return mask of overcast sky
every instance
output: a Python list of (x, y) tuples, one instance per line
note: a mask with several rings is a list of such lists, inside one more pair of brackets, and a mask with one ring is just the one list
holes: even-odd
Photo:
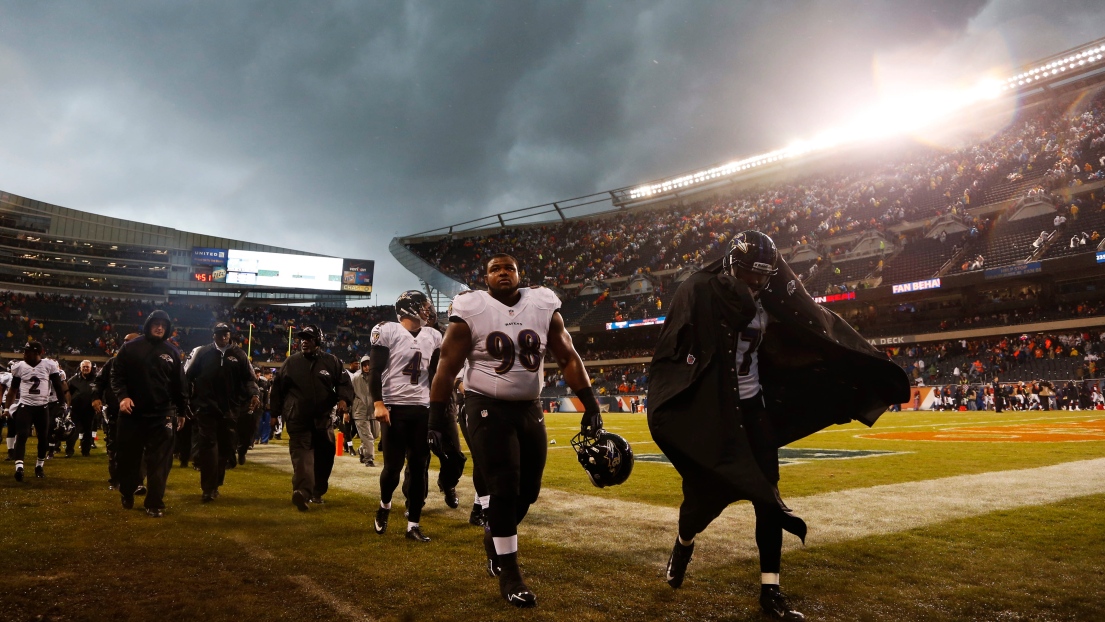
[(65, 207), (319, 253), (376, 260), (376, 286), (382, 303), (419, 284), (386, 250), (391, 238), (502, 211), (637, 183), (768, 150), (833, 126), (887, 90), (941, 81), (962, 86), (1105, 35), (1105, 2), (1090, 0), (1000, 0), (765, 2), (650, 0), (627, 2), (419, 1), (397, 2), (33, 2), (0, 0), (0, 189)]

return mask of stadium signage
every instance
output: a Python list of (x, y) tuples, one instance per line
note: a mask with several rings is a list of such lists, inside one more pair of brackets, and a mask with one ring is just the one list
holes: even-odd
[(984, 279), (990, 279), (1012, 277), (1039, 273), (1042, 271), (1041, 262), (1029, 262), (987, 269), (984, 272)]
[(1097, 264), (1098, 263), (1105, 263), (1105, 251), (1101, 252), (1097, 252), (1096, 257)]
[(814, 302), (820, 304), (830, 303), (855, 299), (856, 295), (855, 292), (844, 292), (846, 293), (835, 294), (824, 296), (819, 296), (813, 297)]
[(903, 344), (912, 342), (916, 340), (916, 337), (912, 335), (906, 336), (899, 336), (867, 339), (872, 346), (882, 346)]
[(892, 285), (892, 293), (895, 294), (907, 293), (939, 288), (941, 287), (941, 278), (931, 279), (901, 284), (896, 284)]
[(228, 258), (228, 249), (219, 248), (192, 247), (192, 265), (217, 266), (225, 266)]
[(666, 317), (659, 317), (655, 318), (648, 318), (637, 320), (622, 321), (606, 323), (606, 330), (612, 330), (634, 327), (654, 325), (661, 324), (665, 321)]

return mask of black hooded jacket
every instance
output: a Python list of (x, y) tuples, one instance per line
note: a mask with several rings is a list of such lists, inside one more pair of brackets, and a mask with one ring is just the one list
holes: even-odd
[(161, 320), (169, 323), (165, 336), (171, 334), (171, 321), (167, 313), (157, 309), (148, 316), (143, 328), (143, 336), (124, 343), (116, 355), (111, 372), (111, 389), (119, 402), (129, 398), (135, 403), (130, 416), (161, 416), (172, 414), (186, 416), (189, 412), (181, 351), (165, 339), (156, 338), (150, 333), (152, 321)]
[[(736, 498), (781, 505), (773, 482), (761, 472), (754, 459), (746, 431), (741, 428), (735, 366), (736, 341), (754, 316), (754, 300), (744, 284), (717, 274), (718, 265), (691, 275), (676, 291), (651, 364), (648, 421), (653, 438), (681, 473), (707, 471), (729, 483)], [(868, 342), (839, 316), (814, 302), (785, 261), (778, 260), (778, 271), (760, 294), (761, 303), (771, 318), (758, 351), (760, 379), (768, 415), (759, 423), (758, 435), (778, 448), (832, 425), (857, 420), (872, 426), (888, 405), (909, 400), (909, 381), (902, 369)]]
[(289, 357), (272, 381), (270, 403), (273, 416), (282, 416), (289, 431), (309, 430), (313, 427), (324, 429), (329, 423), (330, 412), (340, 399), (351, 405), (356, 397), (348, 375), (338, 358), (328, 353), (317, 351), (312, 357), (300, 352)]
[(239, 347), (230, 343), (222, 353), (213, 343), (196, 348), (186, 367), (185, 377), (190, 388), (190, 404), (197, 414), (203, 411), (230, 414), (236, 408), (246, 403), (253, 396), (259, 396), (259, 390), (252, 366), (245, 352)]

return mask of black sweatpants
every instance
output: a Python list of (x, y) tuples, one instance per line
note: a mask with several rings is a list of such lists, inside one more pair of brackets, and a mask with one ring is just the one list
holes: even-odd
[[(728, 482), (709, 471), (701, 468), (690, 470), (684, 468), (681, 472), (683, 479), (683, 491), (684, 499), (680, 507), (679, 522), (679, 536), (685, 540), (689, 540), (702, 531), (729, 505), (739, 499), (739, 495)], [(766, 428), (758, 421), (768, 416), (761, 394), (753, 398), (739, 401), (744, 428), (747, 433), (756, 463), (768, 481), (776, 485), (775, 494), (779, 500), (777, 485), (779, 478), (778, 450), (771, 442), (759, 433)], [(780, 571), (783, 524), (782, 517), (777, 504), (765, 505), (753, 503), (756, 519), (755, 536), (759, 553), (761, 573), (776, 573)]]
[(292, 491), (298, 491), (310, 498), (321, 497), (328, 491), (328, 481), (333, 468), (336, 447), (333, 429), (327, 417), (324, 423), (326, 427), (288, 427), (289, 443), (289, 451), (293, 466)]
[(12, 427), (15, 431), (14, 459), (18, 464), (24, 460), (27, 441), (33, 428), (37, 438), (37, 456), (38, 460), (44, 460), (47, 454), (51, 435), (50, 424), (50, 419), (47, 406), (33, 406), (21, 404), (16, 410), (12, 418)]
[(81, 454), (86, 456), (90, 454), (92, 442), (93, 423), (95, 414), (91, 409), (85, 410), (72, 409), (71, 413), (71, 417), (74, 424), (74, 430), (68, 438), (65, 449), (67, 454), (73, 453), (75, 443), (79, 438)]
[(204, 408), (197, 412), (192, 422), (192, 433), (197, 435), (196, 444), (195, 463), (201, 470), (200, 484), (203, 493), (211, 493), (223, 484), (228, 461), (235, 459), (235, 430), (236, 422), (231, 413), (223, 413), (214, 409)]
[(147, 489), (144, 506), (149, 509), (161, 509), (165, 508), (163, 500), (168, 476), (172, 466), (174, 439), (173, 417), (169, 415), (139, 416), (120, 413), (117, 424), (117, 458), (120, 483), (119, 490), (123, 498), (132, 499), (142, 479), (142, 462), (146, 465)]
[(465, 404), (471, 447), (475, 468), (480, 471), (490, 497), (488, 512), (488, 523), (493, 537), (508, 537), (517, 535), (517, 527), (539, 495), (543, 473), (547, 457), (547, 437), (543, 414), (538, 400), (516, 401), (497, 400), (469, 391), (465, 393)]
[(390, 422), (381, 426), (384, 462), (380, 477), (381, 502), (387, 504), (391, 502), (394, 491), (398, 487), (405, 462), (408, 466), (403, 485), (409, 522), (418, 523), (427, 493), (428, 468), (430, 452), (427, 440), (429, 407), (408, 405), (389, 406)]

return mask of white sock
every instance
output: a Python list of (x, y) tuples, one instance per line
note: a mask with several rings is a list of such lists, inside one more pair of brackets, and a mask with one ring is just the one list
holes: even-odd
[(694, 543), (693, 542), (693, 537), (690, 541), (686, 541), (679, 536), (677, 536), (678, 541), (681, 545), (685, 546), (689, 546)]
[(518, 544), (517, 535), (507, 537), (493, 537), (494, 546), (497, 555), (503, 555), (515, 553), (518, 551)]
[(484, 510), (488, 509), (490, 501), (490, 495), (487, 495), (478, 497), (478, 501)]
[(390, 502), (385, 504), (381, 500), (380, 507), (384, 509), (390, 510), (392, 505)]
[(39, 459), (37, 460), (36, 461), (36, 467), (43, 467), (44, 465), (45, 460), (43, 459)]
[(22, 469), (24, 465), (24, 461), (22, 460), (16, 460), (15, 462), (15, 466), (16, 470)]
[(407, 526), (407, 532), (416, 527), (419, 527), (419, 523), (415, 522), (412, 522), (408, 521)]
[(93, 441), (97, 440), (98, 433), (96, 432), (98, 431), (93, 431), (92, 433), (92, 437)]
[(83, 433), (79, 433), (78, 436), (78, 440), (83, 440), (84, 436), (84, 434)]
[(761, 573), (761, 583), (764, 585), (779, 585), (780, 581), (780, 573)]
[(15, 445), (16, 438), (14, 437), (7, 437), (6, 440), (7, 448), (10, 449), (14, 449)]

